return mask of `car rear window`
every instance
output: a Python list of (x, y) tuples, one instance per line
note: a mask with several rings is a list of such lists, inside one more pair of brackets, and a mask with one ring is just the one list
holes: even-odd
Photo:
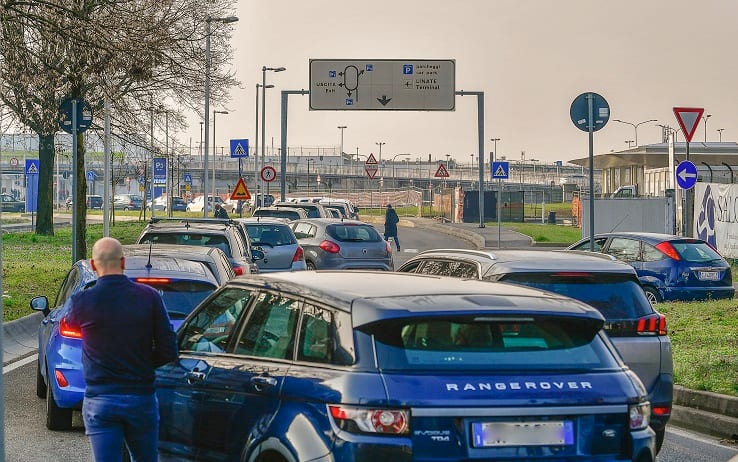
[(220, 235), (210, 235), (198, 233), (184, 233), (148, 233), (139, 240), (139, 243), (147, 243), (150, 241), (156, 244), (165, 244), (188, 245), (205, 246), (219, 248), (224, 251), (227, 255), (231, 255), (231, 250), (226, 236)]
[(202, 301), (216, 289), (214, 285), (203, 281), (187, 280), (171, 280), (164, 278), (153, 280), (139, 279), (133, 278), (134, 281), (143, 283), (152, 287), (158, 291), (163, 301), (171, 319), (183, 319)]
[(252, 216), (257, 217), (272, 217), (287, 218), (293, 220), (301, 218), (299, 213), (295, 211), (277, 210), (256, 210)]
[(264, 245), (273, 247), (297, 244), (293, 234), (287, 226), (263, 224), (248, 224), (247, 227), (248, 232), (252, 245), (257, 246)]
[(720, 255), (705, 242), (701, 241), (671, 241), (670, 243), (684, 260), (692, 262), (707, 262), (723, 259)]
[(606, 319), (634, 319), (653, 313), (653, 309), (647, 299), (641, 286), (628, 275), (580, 272), (562, 272), (552, 273), (543, 272), (529, 273), (514, 273), (503, 276), (500, 281), (508, 282), (538, 288), (573, 298), (586, 303), (598, 309)]
[(441, 318), (435, 317), (407, 318), (375, 323), (361, 328), (374, 337), (379, 368), (386, 370), (432, 370), (436, 371), (483, 370), (574, 370), (578, 371), (616, 367), (617, 362), (597, 334), (602, 322), (592, 319), (556, 317), (508, 316), (483, 316), (474, 317)]
[(326, 231), (329, 236), (338, 241), (345, 242), (380, 242), (382, 239), (378, 232), (372, 227), (368, 225), (345, 223), (347, 224), (335, 224), (327, 226)]

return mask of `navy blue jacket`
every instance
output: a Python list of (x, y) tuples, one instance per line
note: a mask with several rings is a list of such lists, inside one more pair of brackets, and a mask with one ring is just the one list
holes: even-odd
[(87, 396), (102, 394), (143, 394), (154, 393), (155, 368), (177, 359), (178, 354), (175, 334), (161, 298), (154, 289), (146, 285), (133, 282), (124, 275), (101, 276), (93, 288), (74, 294), (70, 311), (67, 315), (67, 322), (72, 326), (78, 326), (82, 333), (83, 367)]
[(385, 236), (397, 236), (397, 223), (399, 222), (399, 218), (395, 210), (388, 208), (386, 212), (385, 219)]

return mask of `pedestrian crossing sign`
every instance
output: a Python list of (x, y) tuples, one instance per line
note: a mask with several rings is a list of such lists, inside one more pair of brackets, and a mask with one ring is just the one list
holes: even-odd
[(509, 162), (498, 162), (496, 161), (492, 163), (492, 179), (509, 179)]
[(230, 158), (245, 158), (249, 157), (249, 139), (231, 139), (230, 142)]

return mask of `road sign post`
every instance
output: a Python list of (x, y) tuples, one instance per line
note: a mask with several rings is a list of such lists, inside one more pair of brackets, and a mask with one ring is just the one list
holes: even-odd
[[(702, 116), (704, 112), (704, 108), (674, 107), (673, 111), (684, 135), (686, 140), (686, 154), (685, 159), (689, 162), (690, 147), (690, 143)], [(692, 188), (685, 188), (684, 201), (682, 209), (682, 235), (688, 237), (693, 235), (693, 220), (694, 200)], [(677, 174), (676, 183), (680, 181), (678, 173)]]
[(504, 162), (493, 161), (491, 165), (492, 178), (498, 180), (497, 205), (498, 236), (497, 248), (501, 248), (501, 200), (503, 184), (502, 179), (509, 179), (509, 162), (504, 161)]
[(596, 93), (590, 92), (586, 92), (581, 94), (575, 98), (570, 107), (570, 117), (576, 128), (589, 133), (589, 172), (590, 228), (589, 232), (590, 242), (590, 251), (594, 251), (594, 240), (593, 238), (595, 229), (594, 210), (594, 166), (593, 143), (593, 132), (601, 129), (607, 124), (610, 114), (610, 109), (608, 103), (603, 97)]

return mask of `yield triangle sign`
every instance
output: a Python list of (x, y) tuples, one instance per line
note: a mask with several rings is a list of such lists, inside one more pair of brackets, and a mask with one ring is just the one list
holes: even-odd
[(373, 154), (372, 152), (369, 157), (367, 159), (365, 163), (368, 165), (375, 165), (379, 163), (377, 161)]
[(691, 142), (693, 136), (699, 123), (699, 121), (704, 112), (704, 108), (696, 108), (674, 107), (673, 110), (676, 117), (679, 123), (683, 133), (688, 142)]
[(365, 167), (365, 170), (367, 174), (370, 179), (374, 179), (375, 176), (377, 172), (377, 167)]
[(435, 174), (435, 177), (441, 177), (445, 178), (450, 176), (444, 164), (440, 164)]
[(251, 195), (246, 186), (243, 178), (239, 178), (239, 179), (230, 197), (231, 200), (247, 200), (251, 199)]

